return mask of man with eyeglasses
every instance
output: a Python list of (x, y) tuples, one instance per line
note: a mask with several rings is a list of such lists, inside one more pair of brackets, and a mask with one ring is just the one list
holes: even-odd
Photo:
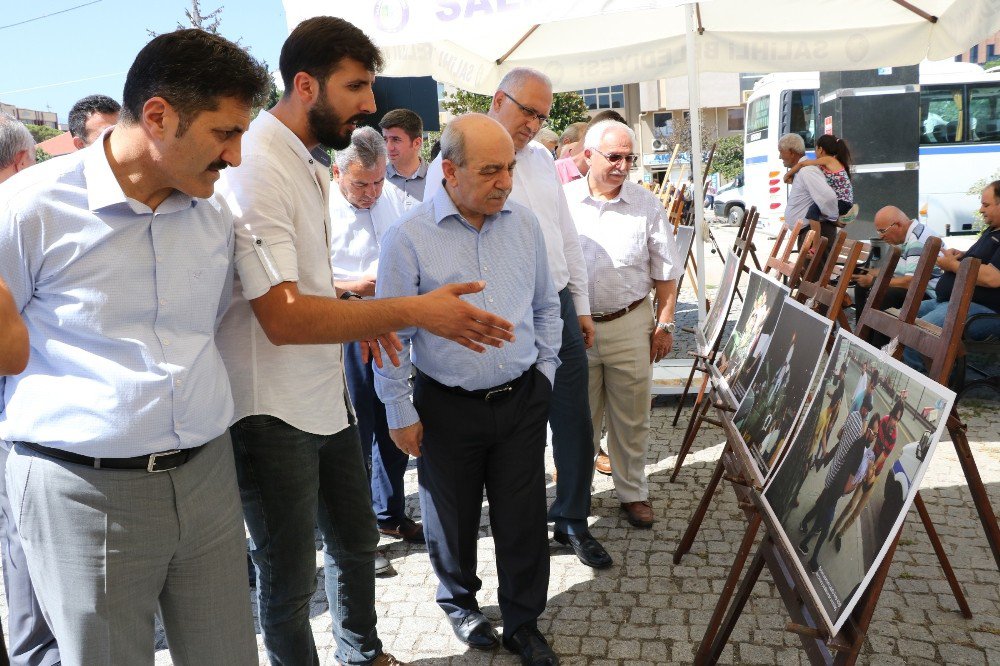
[[(609, 452), (616, 492), (629, 522), (635, 527), (650, 528), (655, 521), (644, 468), (648, 445), (652, 365), (669, 354), (673, 340), (677, 280), (683, 273), (683, 263), (660, 201), (652, 193), (628, 179), (629, 169), (637, 160), (635, 135), (629, 126), (610, 120), (596, 123), (588, 130), (583, 144), (590, 168), (586, 177), (563, 186), (579, 235), (588, 271), (590, 307), (595, 325), (595, 341), (588, 351), (589, 394), (595, 451), (599, 445), (602, 421), (607, 423)], [(655, 317), (649, 294), (655, 290)]]
[[(882, 310), (901, 307), (908, 287), (912, 279), (924, 245), (933, 234), (926, 225), (908, 217), (902, 210), (894, 206), (885, 206), (876, 213), (874, 220), (874, 226), (879, 239), (890, 245), (900, 246), (900, 258), (881, 306)], [(879, 272), (877, 267), (855, 277), (854, 302), (859, 317), (867, 303), (871, 287)], [(889, 340), (880, 334), (873, 333), (869, 341), (879, 346), (883, 345)], [(931, 294), (941, 272), (940, 268), (935, 268), (934, 276), (928, 287), (928, 294)]]
[[(923, 302), (918, 312), (918, 318), (936, 326), (943, 325), (961, 261), (967, 257), (975, 257), (981, 260), (967, 316), (1000, 314), (1000, 180), (995, 180), (987, 185), (982, 192), (980, 213), (987, 227), (977, 241), (965, 253), (955, 249), (945, 249), (937, 259), (937, 266), (944, 271), (935, 288), (935, 298)], [(994, 341), (1000, 339), (1000, 317), (986, 317), (967, 322), (966, 337), (976, 341)], [(906, 363), (921, 371), (925, 371), (925, 366), (919, 354), (910, 348), (905, 348), (903, 358)]]
[[(515, 68), (505, 75), (493, 97), (488, 116), (499, 122), (509, 133), (515, 146), (517, 166), (514, 172), (511, 200), (527, 207), (537, 216), (544, 236), (550, 273), (559, 295), (563, 325), (562, 344), (559, 354), (561, 365), (556, 374), (549, 420), (552, 432), (553, 456), (557, 470), (556, 497), (549, 511), (549, 519), (554, 521), (554, 539), (571, 547), (583, 564), (596, 568), (611, 567), (612, 559), (590, 532), (587, 521), (591, 507), (591, 487), (594, 470), (593, 434), (587, 415), (590, 411), (587, 399), (587, 349), (592, 343), (594, 328), (590, 315), (586, 266), (575, 227), (558, 179), (552, 156), (544, 146), (532, 140), (547, 121), (553, 98), (551, 81), (545, 74), (529, 68)], [(442, 175), (440, 155), (428, 170), (425, 201), (441, 188)]]

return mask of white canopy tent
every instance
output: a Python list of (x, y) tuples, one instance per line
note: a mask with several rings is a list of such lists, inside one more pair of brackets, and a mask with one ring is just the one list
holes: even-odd
[[(938, 60), (952, 57), (1000, 29), (1000, 0), (744, 0), (482, 0), (375, 0), (350, 3), (345, 0), (283, 0), (290, 30), (307, 17), (326, 14), (343, 17), (361, 28), (383, 49), (387, 57), (386, 76), (429, 76), (472, 92), (492, 94), (503, 75), (514, 67), (529, 66), (549, 74), (557, 92), (688, 75), (690, 108), (700, 109), (699, 76), (700, 71), (731, 72), (824, 71), (868, 69), (916, 64), (925, 59)], [(692, 154), (701, 155), (699, 114), (691, 113)], [(696, 202), (703, 199), (700, 160), (692, 160)], [(704, 270), (698, 273), (699, 316), (705, 316)], [(695, 205), (697, 237), (703, 238), (703, 209)], [(698, 266), (704, 265), (703, 242), (695, 243)]]

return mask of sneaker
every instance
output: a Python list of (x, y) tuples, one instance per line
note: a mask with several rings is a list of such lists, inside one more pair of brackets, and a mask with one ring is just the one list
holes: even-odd
[(390, 562), (383, 552), (379, 551), (376, 551), (375, 564), (375, 575), (381, 577), (395, 576), (396, 573)]

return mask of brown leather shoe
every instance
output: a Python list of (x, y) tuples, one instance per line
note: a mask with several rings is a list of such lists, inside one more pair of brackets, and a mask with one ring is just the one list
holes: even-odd
[(648, 500), (646, 501), (641, 501), (622, 503), (621, 508), (626, 512), (628, 522), (635, 527), (646, 529), (651, 528), (654, 522), (654, 515), (651, 504)]
[(400, 661), (390, 654), (382, 651), (375, 659), (372, 663), (372, 666), (408, 666), (407, 662)]
[(606, 475), (612, 475), (612, 467), (610, 457), (601, 449), (596, 457), (595, 466), (595, 470), (600, 473)]
[(395, 527), (379, 525), (379, 532), (384, 535), (400, 538), (411, 543), (425, 543), (422, 525), (414, 521), (408, 517), (404, 516)]

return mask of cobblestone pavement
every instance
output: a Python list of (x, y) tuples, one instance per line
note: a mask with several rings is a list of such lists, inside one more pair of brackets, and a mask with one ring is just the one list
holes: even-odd
[[(647, 469), (657, 522), (652, 530), (631, 529), (620, 512), (610, 478), (596, 474), (591, 530), (616, 560), (613, 568), (597, 572), (582, 565), (571, 552), (552, 543), (549, 605), (539, 624), (565, 664), (690, 664), (743, 534), (745, 523), (731, 489), (723, 487), (717, 495), (692, 550), (677, 566), (671, 557), (722, 449), (721, 430), (705, 426), (675, 484), (669, 482), (689, 408), (676, 429), (669, 425), (677, 402), (661, 398), (654, 409)], [(953, 446), (942, 441), (923, 483), (922, 493), (974, 612), (973, 620), (961, 618), (919, 520), (911, 510), (860, 662), (871, 664), (1000, 664), (1000, 577), (974, 510)], [(454, 638), (445, 617), (434, 602), (436, 585), (425, 547), (385, 539), (397, 576), (377, 579), (378, 630), (388, 652), (415, 664), (516, 664), (518, 659), (503, 650), (489, 653), (471, 651)], [(784, 631), (787, 614), (765, 570), (724, 654), (723, 663), (754, 664), (806, 664), (798, 636)], [(996, 510), (1000, 509), (1000, 403), (983, 401), (964, 410), (976, 459)], [(480, 602), (487, 616), (499, 622), (492, 541), (484, 514), (479, 545)], [(321, 553), (317, 553), (317, 593), (312, 602), (312, 623), (321, 664), (336, 664), (323, 585)], [(415, 466), (406, 475), (409, 512), (419, 519)], [(680, 322), (693, 322), (693, 295), (686, 287), (682, 295)], [(683, 357), (692, 344), (681, 336), (674, 353)], [(169, 652), (159, 649), (156, 664), (170, 664)], [(548, 497), (552, 500), (555, 484), (548, 483)], [(548, 454), (547, 473), (554, 469)]]

